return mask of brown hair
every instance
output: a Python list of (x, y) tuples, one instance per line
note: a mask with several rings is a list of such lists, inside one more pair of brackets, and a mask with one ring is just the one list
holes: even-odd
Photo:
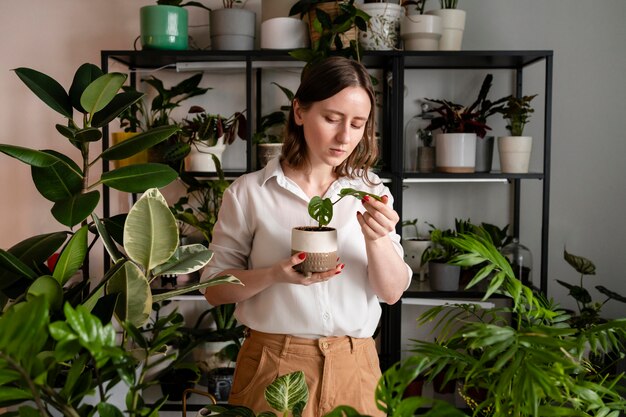
[[(365, 128), (363, 138), (358, 145), (345, 161), (334, 169), (336, 174), (341, 177), (347, 176), (351, 178), (357, 176), (362, 177), (368, 184), (367, 170), (375, 164), (379, 153), (378, 146), (375, 136), (375, 96), (370, 76), (365, 67), (357, 61), (338, 56), (330, 57), (311, 67), (307, 67), (303, 73), (301, 83), (294, 97), (302, 108), (307, 110), (316, 102), (322, 101), (333, 96), (348, 87), (362, 87), (367, 93), (370, 99), (371, 109)], [(292, 106), (288, 118), (281, 159), (294, 168), (302, 168), (307, 162), (307, 148), (303, 128), (295, 123), (294, 111)]]

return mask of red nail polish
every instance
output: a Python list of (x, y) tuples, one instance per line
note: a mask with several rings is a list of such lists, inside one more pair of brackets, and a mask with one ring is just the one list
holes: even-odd
[(336, 271), (335, 274), (336, 275), (341, 273), (341, 271)]
[(370, 201), (370, 197), (367, 195), (366, 194), (363, 198), (364, 203), (365, 202), (369, 202)]
[(340, 269), (344, 269), (345, 265), (346, 264), (341, 264), (340, 267)]
[(299, 254), (298, 253), (298, 258), (302, 260), (304, 260), (306, 258), (306, 254), (307, 253), (303, 252)]

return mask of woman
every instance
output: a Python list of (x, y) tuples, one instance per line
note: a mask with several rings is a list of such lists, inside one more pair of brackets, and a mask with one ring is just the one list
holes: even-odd
[[(369, 75), (361, 63), (341, 57), (331, 57), (307, 70), (293, 101), (281, 156), (270, 161), (264, 169), (240, 177), (226, 190), (210, 247), (215, 253), (204, 274), (205, 278), (226, 274), (235, 275), (244, 285), (222, 285), (207, 288), (205, 296), (210, 305), (237, 303), (236, 318), (250, 329), (239, 354), (229, 403), (250, 407), (257, 412), (270, 409), (263, 396), (264, 389), (275, 377), (298, 370), (304, 371), (310, 394), (303, 416), (321, 416), (339, 405), (350, 405), (366, 415), (383, 415), (375, 406), (374, 390), (381, 375), (373, 335), (380, 318), (380, 301), (392, 304), (398, 301), (410, 282), (411, 270), (403, 261), (403, 254), (395, 228), (399, 218), (393, 209), (389, 191), (369, 169), (376, 162), (378, 151), (374, 133), (375, 99)], [(333, 219), (329, 226), (337, 228), (339, 258), (334, 270), (304, 276), (292, 268), (306, 258), (305, 252), (290, 256), (290, 236), (292, 227), (313, 223), (306, 210), (310, 198), (317, 195), (335, 200), (340, 189), (346, 186), (384, 196), (382, 202), (367, 197), (362, 201), (347, 197), (335, 206)]]

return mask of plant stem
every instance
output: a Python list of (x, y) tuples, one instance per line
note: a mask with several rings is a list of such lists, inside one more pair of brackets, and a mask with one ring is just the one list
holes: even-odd
[(33, 395), (33, 399), (42, 416), (48, 417), (49, 415), (42, 401), (37, 388), (27, 372), (20, 364), (15, 361), (8, 355), (1, 351), (0, 352), (0, 358), (4, 359), (14, 370), (18, 372), (27, 384), (30, 390)]

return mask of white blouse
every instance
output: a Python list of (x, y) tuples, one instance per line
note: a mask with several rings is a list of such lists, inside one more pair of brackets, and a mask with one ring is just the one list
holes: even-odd
[[(334, 216), (329, 226), (337, 229), (339, 262), (346, 264), (342, 272), (328, 281), (307, 286), (284, 283), (274, 284), (247, 300), (237, 303), (235, 315), (238, 321), (255, 330), (270, 333), (289, 334), (301, 337), (313, 338), (336, 336), (371, 337), (379, 322), (381, 311), (380, 303), (369, 284), (367, 276), (367, 258), (364, 240), (355, 212), (364, 210), (361, 201), (348, 196), (334, 206)], [(284, 175), (277, 157), (271, 160), (264, 169), (243, 175), (234, 181), (225, 192), (210, 248), (215, 254), (203, 272), (203, 281), (227, 269), (252, 269), (268, 267), (291, 256), (290, 240), (292, 227), (316, 224), (309, 216), (307, 209), (309, 198), (296, 184)], [(392, 195), (376, 175), (371, 173), (375, 186), (369, 186), (359, 179), (341, 178), (333, 183), (325, 196), (335, 201), (341, 188), (349, 187), (389, 197), (389, 204), (393, 204)], [(397, 253), (403, 258), (400, 236), (395, 231), (389, 234)], [(407, 275), (396, 277), (409, 285), (412, 273), (407, 264)]]

